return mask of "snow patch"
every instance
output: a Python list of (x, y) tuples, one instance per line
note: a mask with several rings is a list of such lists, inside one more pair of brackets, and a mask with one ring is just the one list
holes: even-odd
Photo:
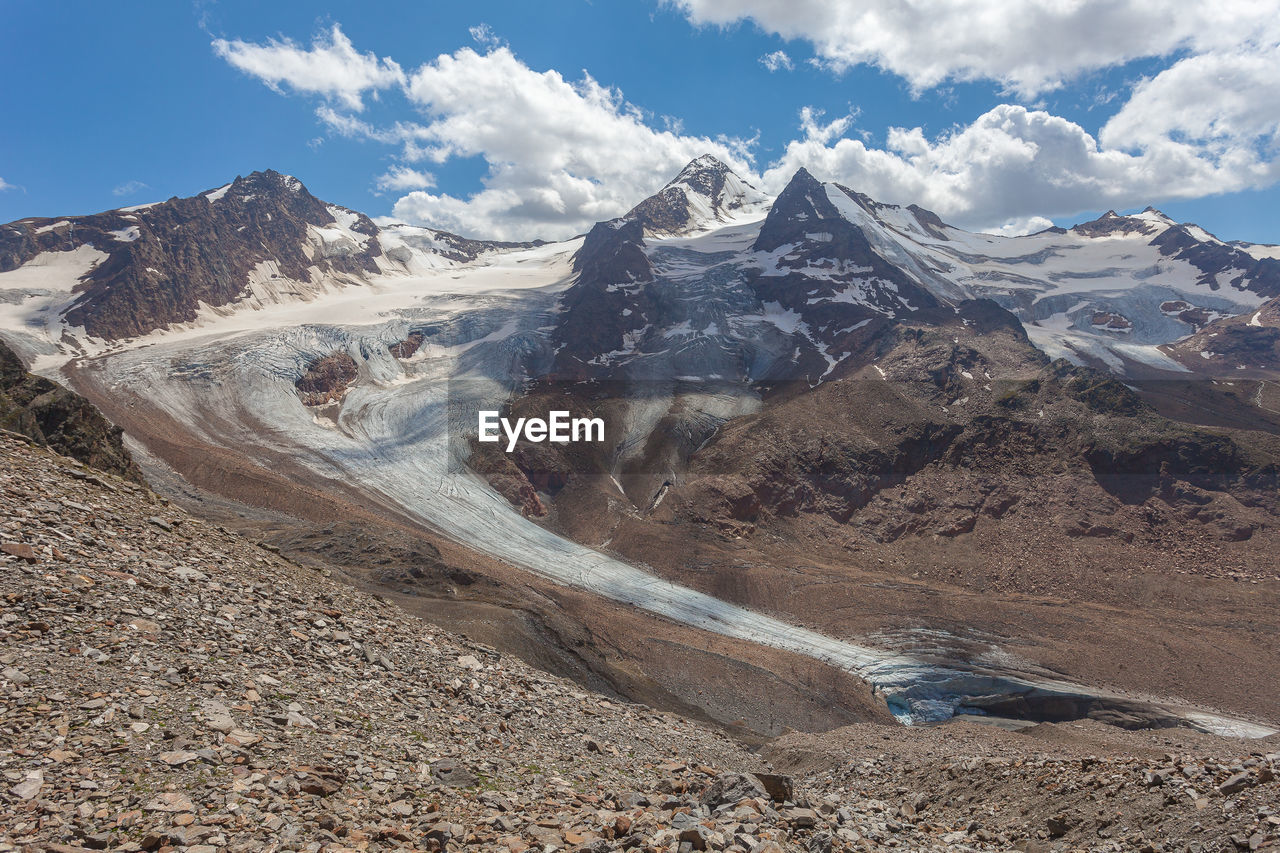
[(0, 290), (55, 291), (68, 292), (101, 261), (108, 257), (108, 253), (97, 250), (92, 245), (84, 244), (71, 251), (61, 252), (43, 252), (15, 270), (0, 273)]

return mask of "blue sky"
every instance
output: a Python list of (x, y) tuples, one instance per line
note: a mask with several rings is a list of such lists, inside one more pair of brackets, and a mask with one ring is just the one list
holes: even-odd
[[(624, 210), (708, 147), (774, 193), (799, 165), (887, 201), (924, 204), (964, 227), (1018, 231), (1151, 204), (1227, 238), (1280, 243), (1277, 167), (1279, 9), (1153, 0), (1083, 4), (1091, 18), (1054, 20), (1032, 0), (1008, 10), (994, 0), (967, 0), (924, 20), (896, 19), (890, 6), (870, 25), (836, 0), (526, 2), (341, 4), (220, 2), (8, 3), (0, 33), (0, 67), (9, 83), (0, 95), (0, 220), (89, 212), (202, 191), (255, 169), (272, 168), (299, 176), (317, 196), (378, 216), (392, 216), (480, 236), (564, 236)], [(1126, 28), (1125, 13), (1163, 24)]]

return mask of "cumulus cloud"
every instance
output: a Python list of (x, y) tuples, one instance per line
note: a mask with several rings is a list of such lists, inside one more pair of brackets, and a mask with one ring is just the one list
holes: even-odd
[[(1021, 105), (1003, 104), (941, 134), (928, 135), (920, 128), (889, 128), (879, 147), (865, 128), (855, 127), (856, 113), (828, 119), (812, 109), (801, 110), (799, 134), (757, 175), (751, 140), (687, 134), (677, 119), (648, 114), (587, 74), (570, 80), (556, 70), (534, 71), (480, 26), (475, 37), (488, 49), (461, 48), (407, 72), (390, 60), (359, 53), (336, 27), (309, 48), (276, 41), (226, 55), (245, 57), (264, 50), (281, 60), (261, 75), (268, 86), (287, 81), (292, 88), (324, 97), (315, 114), (329, 132), (394, 147), (398, 163), (373, 181), (380, 191), (406, 193), (393, 205), (396, 218), (468, 234), (502, 238), (565, 237), (626, 211), (700, 154), (713, 153), (763, 189), (778, 192), (800, 166), (888, 202), (921, 204), (961, 227), (1007, 234), (1041, 229), (1051, 217), (1107, 207), (1121, 208), (1271, 185), (1280, 178), (1276, 148), (1280, 137), (1280, 39), (1185, 56), (1134, 87), (1130, 98), (1096, 135), (1070, 120)], [(357, 63), (395, 71), (394, 87), (409, 103), (403, 120), (375, 124), (358, 115), (368, 75), (345, 87), (335, 84), (354, 57)], [(436, 191), (432, 175), (417, 166), (480, 158), (488, 167), (479, 188), (471, 194)], [(281, 70), (326, 63), (336, 66), (316, 75), (309, 88), (281, 75)], [(790, 0), (800, 19), (833, 6), (816, 0)], [(1005, 81), (1048, 81), (1051, 76), (1002, 68)], [(1080, 0), (1037, 9), (1093, 8), (1094, 0)], [(1241, 17), (1234, 0), (1221, 0), (1224, 15)], [(713, 9), (711, 0), (687, 0), (686, 8)], [(915, 79), (959, 73), (951, 66)], [(773, 7), (762, 0), (746, 4), (758, 11)], [(1027, 14), (1017, 3), (1007, 17)]]
[(1212, 53), (1185, 58), (1135, 87), (1130, 98), (1100, 131), (1102, 143), (1117, 147), (1156, 147), (1174, 143), (1193, 143), (1226, 155), (1233, 148), (1254, 148), (1257, 152), (1275, 154), (1280, 137), (1280, 43), (1229, 53)]
[(6, 182), (3, 178), (0, 178), (0, 191), (10, 190), (15, 188), (15, 186)]
[(397, 164), (375, 180), (375, 186), (382, 191), (404, 191), (425, 189), (435, 186), (435, 178), (430, 174)]
[(731, 139), (714, 139), (652, 128), (639, 108), (627, 102), (617, 90), (603, 86), (588, 75), (571, 82), (556, 71), (535, 72), (502, 47), (483, 55), (465, 48), (420, 67), (410, 78), (405, 92), (424, 117), (422, 124), (400, 126), (394, 133), (403, 138), (405, 158), (442, 163), (454, 158), (483, 157), (490, 167), (481, 190), (468, 198), (422, 192), (409, 193), (394, 206), (395, 216), (467, 233), (487, 233), (510, 237), (538, 234), (561, 237), (582, 231), (596, 221), (616, 216), (661, 186), (689, 161), (709, 151), (747, 174), (751, 170), (745, 142)]
[(1053, 226), (1052, 220), (1042, 216), (1032, 216), (1012, 219), (997, 226), (981, 229), (986, 233), (995, 235), (1012, 237), (1033, 234)]
[(1237, 45), (1273, 31), (1277, 14), (1274, 3), (1251, 0), (1143, 0), (932, 0), (865, 0), (855, 3), (839, 0), (667, 0), (696, 24), (727, 25), (748, 19), (764, 30), (786, 38), (807, 40), (826, 64), (837, 71), (861, 64), (874, 65), (904, 78), (919, 91), (949, 80), (996, 80), (1027, 99), (1085, 71), (1118, 65), (1137, 58), (1168, 55), (1183, 50), (1199, 53)]
[(921, 204), (961, 227), (983, 230), (1024, 227), (1029, 217), (1066, 214), (1102, 207), (1134, 207), (1159, 199), (1191, 198), (1265, 185), (1280, 177), (1277, 164), (1234, 149), (1229, 156), (1165, 139), (1135, 152), (1104, 147), (1079, 125), (1053, 114), (1016, 105), (999, 105), (968, 126), (930, 140), (921, 129), (891, 128), (884, 148), (870, 147), (863, 140), (846, 137), (852, 123), (847, 117), (824, 123), (812, 110), (802, 112), (802, 137), (788, 144), (782, 157), (764, 173), (765, 188), (776, 192), (801, 165), (821, 179), (836, 180), (885, 202)]
[(137, 180), (131, 180), (113, 188), (112, 194), (118, 197), (128, 196), (150, 187), (146, 184)]
[(783, 50), (777, 50), (760, 57), (759, 61), (763, 65), (771, 72), (776, 72), (782, 70), (792, 70), (794, 66), (793, 62), (789, 55)]
[(345, 108), (357, 112), (363, 109), (363, 94), (401, 85), (405, 79), (401, 67), (391, 59), (377, 57), (373, 52), (360, 54), (336, 23), (328, 33), (317, 36), (308, 50), (287, 39), (271, 39), (264, 45), (235, 40), (215, 39), (212, 44), (215, 53), (237, 68), (259, 79), (278, 92), (287, 87), (295, 92), (320, 95), (332, 99)]

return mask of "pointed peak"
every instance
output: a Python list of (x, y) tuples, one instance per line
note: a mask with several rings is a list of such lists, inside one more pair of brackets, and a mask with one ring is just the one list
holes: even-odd
[(1173, 222), (1159, 212), (1150, 208), (1142, 213), (1121, 216), (1113, 210), (1109, 210), (1097, 219), (1075, 225), (1070, 230), (1079, 235), (1089, 237), (1102, 237), (1132, 235), (1149, 235), (1168, 227)]
[(730, 167), (718, 158), (710, 153), (706, 153), (694, 159), (687, 164), (681, 172), (682, 175), (688, 172), (694, 171), (698, 172), (707, 171), (731, 171)]
[(792, 192), (806, 192), (821, 188), (824, 184), (815, 177), (805, 167), (800, 167), (793, 175), (780, 195), (780, 196)]
[(635, 219), (641, 222), (646, 233), (655, 235), (668, 236), (690, 233), (730, 219), (739, 214), (757, 208), (767, 200), (765, 195), (740, 177), (727, 164), (710, 154), (704, 154), (690, 162), (677, 176), (654, 195), (641, 202), (625, 215), (625, 219)]
[(256, 170), (245, 176), (237, 176), (231, 186), (248, 186), (260, 188), (282, 188), (297, 193), (306, 189), (300, 180), (290, 175), (281, 173), (272, 169), (265, 170)]

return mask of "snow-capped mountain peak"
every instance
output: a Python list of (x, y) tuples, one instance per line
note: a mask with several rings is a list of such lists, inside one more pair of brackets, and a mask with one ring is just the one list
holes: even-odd
[(640, 220), (646, 234), (657, 236), (688, 235), (740, 217), (763, 214), (769, 200), (768, 196), (740, 177), (727, 165), (712, 155), (705, 154), (690, 162), (677, 176), (654, 195), (643, 201), (626, 214), (625, 218)]

